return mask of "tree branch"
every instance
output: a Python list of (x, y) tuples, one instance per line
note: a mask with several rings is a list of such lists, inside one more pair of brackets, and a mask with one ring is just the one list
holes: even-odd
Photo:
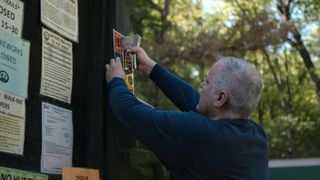
[[(238, 7), (242, 13), (243, 16), (247, 17), (246, 11), (244, 10), (238, 1), (239, 0), (235, 0), (236, 3)], [(232, 5), (233, 3), (232, 2), (234, 1), (231, 1)]]
[(294, 0), (288, 0), (288, 2), (286, 3), (282, 0), (277, 0), (277, 8), (280, 13), (286, 22), (287, 21), (291, 19), (291, 12), (290, 8), (291, 4), (293, 1)]
[(293, 40), (289, 38), (288, 38), (285, 40), (289, 42), (288, 43), (293, 47), (296, 47), (297, 45), (297, 43)]
[(162, 13), (163, 10), (156, 4), (152, 1), (154, 0), (147, 0), (145, 1), (149, 2), (150, 5), (155, 9), (161, 13)]

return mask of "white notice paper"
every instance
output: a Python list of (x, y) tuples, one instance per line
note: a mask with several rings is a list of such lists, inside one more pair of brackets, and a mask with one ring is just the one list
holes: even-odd
[(72, 167), (73, 138), (72, 112), (72, 111), (62, 108), (43, 102), (42, 105), (42, 143), (41, 166), (41, 172), (45, 173), (56, 174), (61, 174), (62, 170), (62, 167)]
[(75, 42), (79, 42), (78, 37), (78, 0), (41, 0), (41, 22), (51, 28), (55, 31), (67, 38)]
[(19, 0), (1, 0), (0, 3), (0, 29), (5, 31), (11, 33), (16, 36), (21, 37), (22, 31), (23, 15), (24, 3)]
[(24, 142), (25, 134), (25, 99), (21, 97), (16, 96), (0, 90), (0, 151), (10, 153), (16, 154), (23, 155)]
[(60, 100), (64, 102), (70, 103), (71, 99), (72, 85), (72, 74), (73, 70), (72, 49), (72, 43), (63, 39), (59, 36), (43, 28), (42, 31), (42, 66), (41, 83), (41, 87), (40, 94), (48, 96)]

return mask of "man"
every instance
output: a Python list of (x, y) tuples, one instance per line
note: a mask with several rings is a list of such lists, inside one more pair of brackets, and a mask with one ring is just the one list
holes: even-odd
[(151, 59), (142, 48), (133, 48), (128, 51), (137, 54), (138, 68), (150, 78), (181, 111), (181, 112), (159, 110), (148, 106), (138, 101), (136, 97), (127, 90), (124, 79), (124, 74), (119, 58), (110, 60), (110, 64), (106, 65), (106, 75), (110, 96), (110, 105), (114, 113), (121, 123), (156, 154), (170, 172), (171, 179), (216, 179), (220, 180), (225, 179), (261, 180), (268, 179), (268, 155), (267, 138), (262, 128), (248, 118), (254, 107), (258, 102), (261, 92), (261, 75), (252, 65), (240, 59), (229, 57), (224, 57), (216, 62), (211, 68), (205, 81), (200, 84), (202, 91), (201, 95), (189, 84), (174, 75)]

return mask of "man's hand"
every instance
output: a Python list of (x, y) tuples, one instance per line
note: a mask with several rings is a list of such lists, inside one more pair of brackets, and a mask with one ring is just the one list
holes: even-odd
[(119, 57), (115, 58), (117, 59), (113, 59), (113, 57), (110, 61), (110, 65), (108, 64), (106, 64), (106, 75), (105, 73), (107, 83), (108, 83), (115, 77), (119, 77), (123, 79), (125, 79), (125, 72), (123, 71), (121, 61)]
[(128, 53), (135, 53), (137, 57), (137, 59), (138, 69), (139, 69), (144, 73), (148, 75), (150, 75), (150, 74), (152, 70), (156, 64), (156, 62), (151, 59), (144, 50), (144, 49), (139, 47), (135, 47), (127, 50)]

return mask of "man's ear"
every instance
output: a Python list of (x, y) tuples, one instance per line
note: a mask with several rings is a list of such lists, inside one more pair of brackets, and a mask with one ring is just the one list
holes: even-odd
[(221, 107), (225, 104), (226, 104), (227, 101), (229, 97), (227, 91), (223, 90), (219, 92), (216, 94), (216, 100), (214, 104), (216, 107)]

